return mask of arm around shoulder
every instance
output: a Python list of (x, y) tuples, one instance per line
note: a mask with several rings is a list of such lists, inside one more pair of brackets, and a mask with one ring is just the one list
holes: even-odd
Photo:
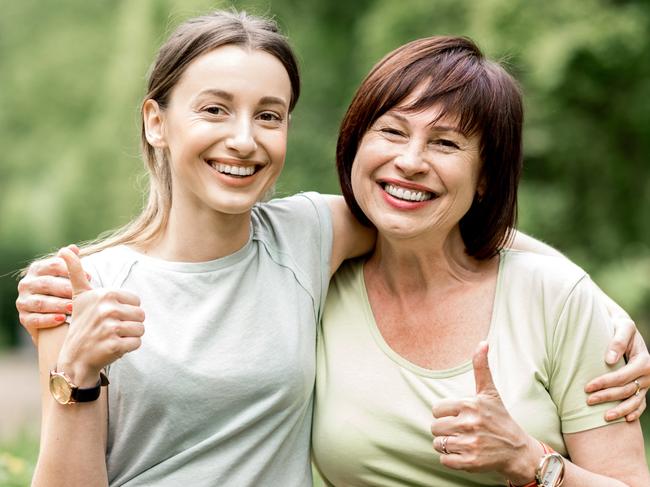
[(333, 233), (334, 233), (330, 271), (332, 276), (344, 260), (363, 255), (371, 251), (374, 246), (376, 238), (376, 229), (362, 225), (354, 216), (349, 209), (342, 196), (330, 195), (323, 195), (326, 199), (332, 215)]

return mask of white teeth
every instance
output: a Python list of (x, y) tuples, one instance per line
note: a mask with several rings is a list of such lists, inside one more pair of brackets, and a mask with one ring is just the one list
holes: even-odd
[(209, 164), (219, 172), (226, 174), (241, 176), (249, 176), (255, 173), (255, 166), (246, 166), (248, 167), (240, 166), (236, 166), (224, 164), (218, 164), (212, 160)]
[(390, 184), (386, 184), (383, 189), (389, 194), (399, 199), (410, 201), (423, 201), (431, 199), (434, 195), (432, 193), (428, 192), (419, 191), (411, 189), (404, 189), (394, 185)]

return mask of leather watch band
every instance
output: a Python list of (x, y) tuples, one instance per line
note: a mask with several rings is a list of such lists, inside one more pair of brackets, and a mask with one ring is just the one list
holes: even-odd
[(77, 388), (72, 391), (71, 399), (75, 402), (90, 402), (94, 401), (98, 399), (101, 391), (101, 387), (108, 385), (108, 379), (104, 373), (100, 371), (100, 377), (97, 384), (95, 386), (88, 388)]

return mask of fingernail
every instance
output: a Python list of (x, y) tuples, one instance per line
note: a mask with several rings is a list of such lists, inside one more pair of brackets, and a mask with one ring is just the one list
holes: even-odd
[(66, 317), (65, 315), (56, 315), (54, 320), (61, 323), (65, 321)]
[(73, 310), (73, 305), (72, 303), (68, 303), (65, 307), (65, 308), (68, 313), (71, 313)]
[(588, 393), (594, 392), (596, 388), (595, 387), (593, 384), (587, 384), (585, 387), (585, 392)]
[(611, 364), (614, 363), (616, 363), (618, 359), (618, 355), (615, 351), (611, 350), (610, 350), (607, 355), (607, 362)]
[(606, 415), (605, 419), (608, 421), (610, 421), (616, 419), (617, 417), (616, 413), (610, 412), (609, 411)]

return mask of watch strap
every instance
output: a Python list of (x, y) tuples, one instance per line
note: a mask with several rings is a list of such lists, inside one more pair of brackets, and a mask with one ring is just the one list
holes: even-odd
[(92, 387), (88, 388), (80, 388), (78, 387), (73, 389), (71, 394), (71, 398), (73, 402), (91, 402), (96, 400), (100, 397), (101, 387), (105, 386), (109, 384), (108, 378), (106, 376), (103, 371), (100, 371), (100, 377), (96, 385)]

